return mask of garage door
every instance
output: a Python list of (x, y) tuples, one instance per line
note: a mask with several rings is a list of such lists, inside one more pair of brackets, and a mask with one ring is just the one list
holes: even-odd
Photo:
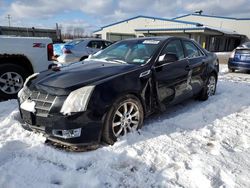
[(120, 34), (112, 33), (107, 33), (107, 39), (114, 42), (117, 41), (118, 41), (130, 38), (134, 38), (137, 36), (133, 35)]

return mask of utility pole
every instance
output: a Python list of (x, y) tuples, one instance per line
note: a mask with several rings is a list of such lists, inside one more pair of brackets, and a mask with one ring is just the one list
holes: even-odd
[(10, 24), (11, 18), (12, 18), (10, 14), (8, 14), (6, 18), (8, 19), (9, 26), (10, 28)]

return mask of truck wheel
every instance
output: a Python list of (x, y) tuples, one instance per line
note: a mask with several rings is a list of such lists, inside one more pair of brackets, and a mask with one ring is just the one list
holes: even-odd
[(23, 86), (24, 82), (28, 75), (28, 74), (25, 70), (25, 69), (20, 66), (12, 64), (3, 64), (5, 65), (0, 65), (0, 98), (3, 99), (10, 99), (15, 98), (17, 97), (17, 93), (20, 91)]
[(112, 106), (107, 114), (106, 119), (104, 124), (103, 135), (102, 137), (105, 142), (109, 144), (114, 144), (115, 141), (121, 136), (123, 136), (130, 132), (136, 131), (142, 127), (144, 116), (143, 108), (140, 102), (135, 96), (131, 95), (126, 95), (126, 96), (119, 98)]

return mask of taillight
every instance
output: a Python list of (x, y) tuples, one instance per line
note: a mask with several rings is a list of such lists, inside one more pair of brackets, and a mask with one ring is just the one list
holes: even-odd
[(233, 50), (230, 56), (230, 58), (234, 58), (236, 50)]
[(63, 53), (66, 54), (71, 54), (72, 53), (69, 49), (63, 48)]
[(48, 60), (51, 61), (53, 60), (53, 44), (51, 43), (47, 45), (47, 48)]

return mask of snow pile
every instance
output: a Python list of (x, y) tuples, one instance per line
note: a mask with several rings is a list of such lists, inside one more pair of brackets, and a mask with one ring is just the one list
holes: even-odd
[(0, 103), (0, 187), (34, 187), (38, 188), (49, 187), (168, 187), (201, 187), (205, 188), (216, 187), (249, 187), (250, 183), (250, 104), (249, 96), (250, 90), (250, 75), (236, 73), (234, 74), (224, 72), (219, 78), (217, 95), (204, 102), (191, 100), (169, 109), (166, 113), (155, 115), (146, 121), (144, 126), (139, 134), (135, 133), (122, 138), (112, 146), (106, 146), (90, 152), (76, 153), (61, 151), (45, 145), (43, 136), (23, 130), (19, 122), (20, 118), (15, 100)]
[(226, 64), (220, 64), (219, 67), (220, 65), (219, 70), (220, 68), (220, 73), (221, 75), (227, 73), (228, 73), (228, 65)]

